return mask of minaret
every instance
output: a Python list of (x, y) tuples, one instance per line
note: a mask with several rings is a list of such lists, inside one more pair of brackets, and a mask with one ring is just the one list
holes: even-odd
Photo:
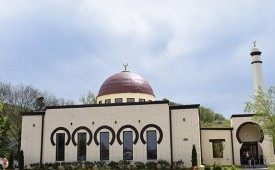
[(252, 59), (251, 65), (252, 65), (254, 88), (254, 95), (258, 95), (257, 94), (259, 90), (259, 89), (264, 90), (263, 82), (262, 69), (261, 52), (257, 46), (256, 45), (256, 41), (254, 41), (253, 44), (254, 44), (252, 50), (250, 54)]

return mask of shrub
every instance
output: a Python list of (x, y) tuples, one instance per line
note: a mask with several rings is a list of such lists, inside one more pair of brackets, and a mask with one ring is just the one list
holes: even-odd
[(168, 161), (164, 160), (158, 160), (158, 164), (160, 168), (161, 169), (165, 169), (169, 167), (170, 165), (170, 163)]
[(108, 163), (108, 167), (111, 169), (118, 169), (119, 168), (118, 163), (119, 162), (111, 161), (112, 162)]
[(205, 165), (205, 166), (204, 170), (211, 170), (211, 165)]
[(153, 161), (149, 161), (146, 163), (146, 167), (149, 169), (150, 169), (154, 170), (157, 169), (157, 163)]
[(53, 169), (58, 169), (58, 168), (60, 165), (60, 163), (58, 162), (56, 162), (52, 164)]
[(13, 151), (11, 151), (9, 157), (9, 158), (8, 161), (9, 159), (8, 169), (13, 169), (14, 162)]
[(38, 169), (40, 164), (38, 163), (31, 163), (30, 166), (32, 169)]
[(62, 165), (65, 170), (69, 170), (73, 169), (72, 164), (71, 162), (62, 162), (61, 165), (61, 167)]
[(19, 156), (19, 169), (22, 170), (24, 169), (24, 154), (23, 150), (21, 150)]
[(107, 166), (106, 162), (102, 161), (95, 161), (94, 163), (97, 167), (98, 168), (105, 168)]
[(173, 168), (176, 169), (183, 169), (184, 167), (184, 162), (181, 160), (177, 160), (179, 161), (173, 162)]
[(213, 166), (213, 170), (222, 170), (222, 168), (220, 164), (216, 164), (216, 161)]
[(85, 167), (88, 169), (93, 168), (94, 164), (93, 162), (88, 161), (86, 162), (85, 163)]
[(118, 162), (120, 168), (123, 169), (127, 169), (131, 162), (127, 160), (122, 160)]
[(192, 161), (192, 167), (193, 167), (197, 166), (198, 162), (197, 158), (197, 154), (195, 145), (193, 145), (192, 152), (192, 158), (191, 163)]
[(134, 163), (136, 167), (138, 170), (143, 169), (145, 169), (145, 164), (142, 162), (139, 161)]
[(231, 167), (231, 170), (236, 170), (236, 168), (233, 164)]

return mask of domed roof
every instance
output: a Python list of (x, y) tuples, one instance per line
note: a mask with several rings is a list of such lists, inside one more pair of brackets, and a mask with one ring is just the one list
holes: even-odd
[(152, 89), (150, 85), (147, 81), (137, 74), (128, 71), (124, 71), (113, 75), (106, 80), (105, 81), (100, 88), (98, 95), (99, 96), (111, 94), (122, 93), (140, 93), (152, 95), (154, 96), (153, 90)]

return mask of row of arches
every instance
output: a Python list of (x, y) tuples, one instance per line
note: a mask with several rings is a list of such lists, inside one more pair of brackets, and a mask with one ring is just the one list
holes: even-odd
[(148, 124), (141, 129), (140, 134), (138, 131), (134, 126), (128, 124), (128, 125), (121, 126), (116, 134), (112, 127), (105, 125), (101, 126), (95, 130), (94, 134), (94, 136), (92, 132), (88, 127), (84, 126), (81, 126), (75, 129), (72, 133), (71, 135), (70, 131), (67, 128), (63, 127), (58, 127), (52, 131), (50, 138), (51, 143), (54, 147), (56, 144), (54, 140), (54, 135), (55, 135), (57, 131), (64, 130), (67, 135), (67, 139), (65, 143), (66, 146), (70, 144), (71, 141), (75, 147), (76, 145), (77, 147), (77, 143), (75, 139), (76, 133), (81, 130), (85, 130), (88, 134), (88, 140), (86, 144), (89, 146), (92, 142), (93, 138), (95, 143), (98, 147), (99, 143), (98, 138), (98, 134), (101, 130), (106, 129), (111, 132), (111, 139), (109, 144), (112, 145), (115, 141), (116, 138), (117, 140), (117, 141), (121, 146), (123, 143), (120, 138), (120, 135), (123, 130), (128, 128), (133, 130), (134, 134), (135, 132), (135, 137), (133, 141), (133, 144), (137, 144), (138, 141), (140, 137), (140, 139), (143, 144), (145, 144), (147, 143), (145, 139), (144, 140), (144, 135), (145, 131), (149, 128), (155, 128), (159, 133), (159, 137), (157, 141), (158, 145), (159, 144), (161, 143), (163, 138), (163, 134), (162, 130), (158, 125), (154, 124)]

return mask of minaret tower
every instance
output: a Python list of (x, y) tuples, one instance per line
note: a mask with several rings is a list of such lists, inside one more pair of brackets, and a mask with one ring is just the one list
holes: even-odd
[(256, 45), (256, 41), (254, 41), (253, 44), (254, 44), (252, 50), (250, 54), (252, 59), (251, 65), (252, 65), (253, 76), (254, 90), (254, 95), (258, 95), (257, 94), (259, 90), (259, 89), (264, 90), (263, 82), (262, 69), (261, 52), (257, 46)]

